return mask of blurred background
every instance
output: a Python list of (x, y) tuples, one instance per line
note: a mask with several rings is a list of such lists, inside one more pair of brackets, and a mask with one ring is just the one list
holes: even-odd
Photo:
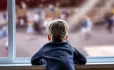
[[(46, 43), (48, 42), (47, 37), (47, 24), (52, 20), (57, 19), (61, 19), (65, 20), (68, 24), (69, 28), (69, 38), (68, 38), (73, 47), (74, 47), (84, 54), (86, 56), (94, 57), (103, 56), (114, 56), (114, 11), (114, 0), (16, 0), (16, 10), (15, 8), (16, 14), (16, 57), (30, 57), (37, 51)], [(0, 2), (0, 57), (7, 57), (8, 55), (8, 24), (7, 4), (7, 0), (2, 0), (2, 2)]]

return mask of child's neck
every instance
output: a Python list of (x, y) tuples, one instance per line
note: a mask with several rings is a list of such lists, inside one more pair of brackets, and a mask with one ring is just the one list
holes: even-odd
[(60, 41), (51, 40), (49, 41), (56, 42), (66, 42), (66, 40)]

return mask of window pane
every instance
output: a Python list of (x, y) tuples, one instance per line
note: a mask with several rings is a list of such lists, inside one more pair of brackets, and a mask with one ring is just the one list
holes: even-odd
[(58, 0), (60, 1), (54, 0), (48, 0), (50, 1), (44, 0), (16, 0), (16, 23), (16, 57), (30, 57), (37, 51), (46, 43), (48, 42), (47, 37), (47, 30), (46, 28), (48, 23), (53, 19), (61, 19), (65, 20), (68, 24), (70, 30), (69, 31), (69, 38), (68, 38), (73, 47), (74, 47), (84, 54), (86, 56), (114, 56), (113, 49), (114, 51), (114, 34), (113, 30), (114, 28), (112, 22), (113, 24), (114, 18), (114, 7), (113, 3), (114, 0), (91, 0)]
[(8, 22), (8, 18), (7, 14), (8, 16), (7, 11), (7, 0), (2, 0), (4, 1), (0, 2), (0, 57), (8, 57), (8, 23), (7, 20)]

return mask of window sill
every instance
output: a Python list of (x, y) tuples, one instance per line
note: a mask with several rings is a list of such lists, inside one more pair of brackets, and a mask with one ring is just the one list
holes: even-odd
[[(14, 69), (15, 70), (19, 69), (20, 70), (25, 70), (23, 69), (28, 70), (45, 70), (45, 66), (40, 66), (42, 65), (36, 66), (31, 66), (31, 64), (0, 64), (0, 69), (1, 69), (5, 70), (3, 69), (8, 70), (6, 69), (10, 70)], [(114, 64), (87, 64), (85, 65), (75, 65), (76, 69), (76, 70), (80, 69), (78, 70), (82, 69), (80, 70), (85, 69), (83, 70), (88, 69), (98, 69), (96, 70), (103, 69), (109, 69), (114, 70)]]

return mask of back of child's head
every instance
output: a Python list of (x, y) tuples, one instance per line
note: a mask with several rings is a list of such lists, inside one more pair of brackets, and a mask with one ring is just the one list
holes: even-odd
[(50, 36), (52, 41), (64, 41), (65, 38), (68, 34), (68, 27), (67, 23), (63, 20), (59, 19), (55, 20), (54, 20), (49, 23), (48, 28), (48, 32)]

